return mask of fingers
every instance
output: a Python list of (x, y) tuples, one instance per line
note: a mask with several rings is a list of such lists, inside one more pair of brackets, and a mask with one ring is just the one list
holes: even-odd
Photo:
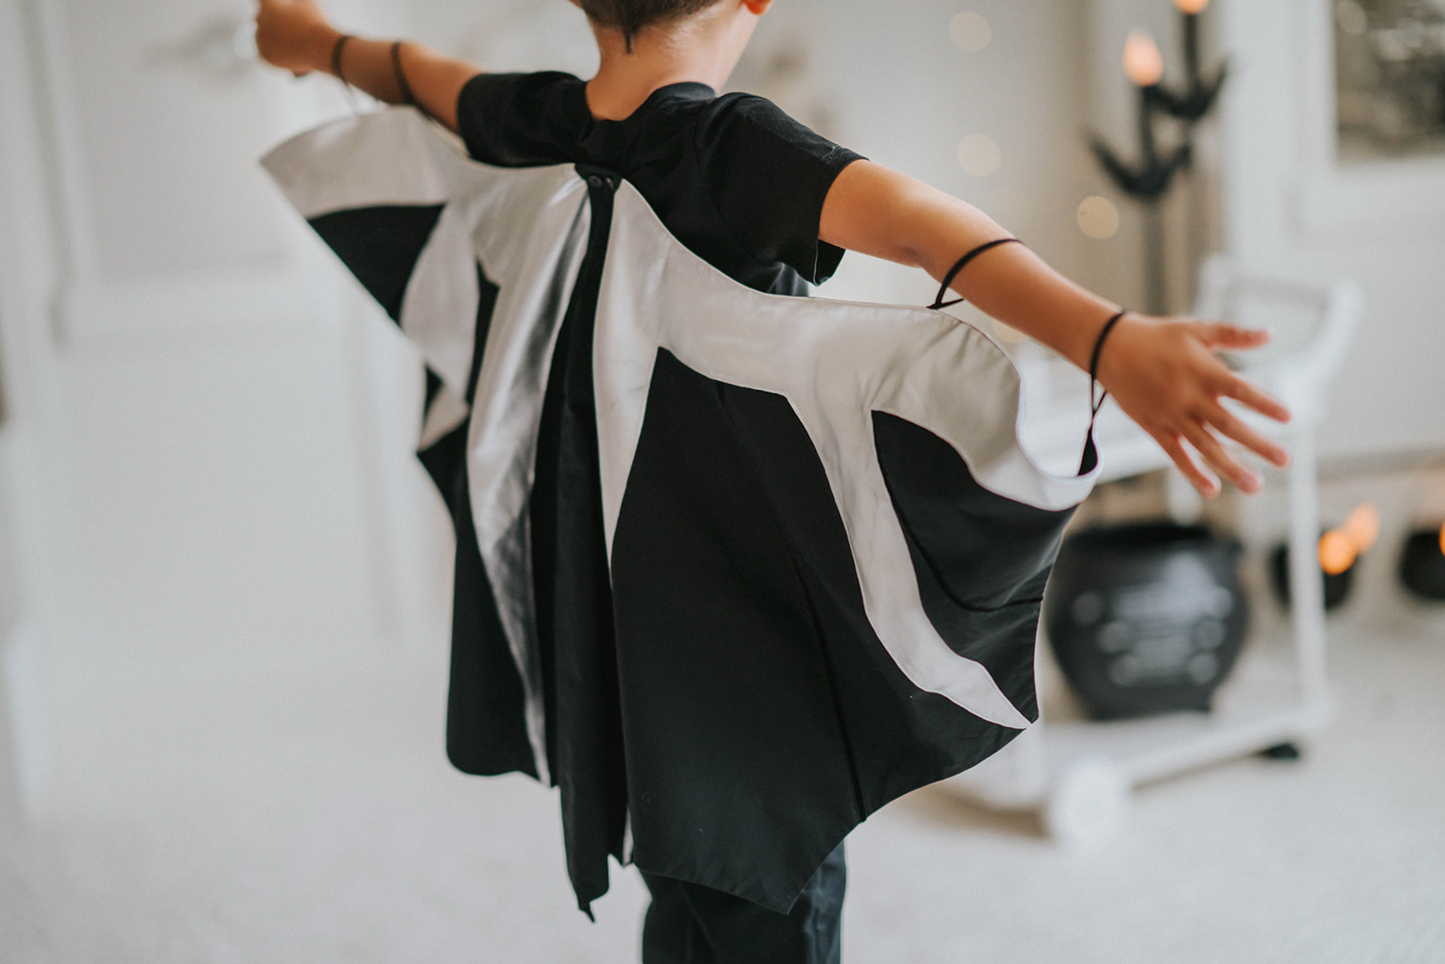
[(1218, 479), (1201, 469), (1190, 454), (1184, 447), (1178, 435), (1169, 434), (1155, 434), (1156, 440), (1190, 483), (1206, 498), (1212, 498), (1218, 495), (1221, 489)]
[(1215, 405), (1209, 413), (1207, 421), (1222, 434), (1247, 448), (1281, 469), (1287, 468), (1290, 463), (1289, 453), (1283, 446), (1266, 438), (1255, 431), (1221, 405)]
[(1202, 424), (1197, 423), (1186, 428), (1184, 437), (1200, 454), (1208, 465), (1243, 491), (1252, 494), (1263, 488), (1263, 478), (1257, 473), (1240, 464)]
[(1281, 423), (1288, 423), (1293, 416), (1286, 406), (1244, 378), (1232, 376), (1223, 388), (1221, 394), (1234, 398), (1263, 415)]
[(1226, 349), (1245, 350), (1261, 347), (1269, 343), (1273, 337), (1269, 331), (1261, 329), (1246, 328), (1222, 322), (1198, 322), (1197, 332), (1207, 346), (1213, 349)]

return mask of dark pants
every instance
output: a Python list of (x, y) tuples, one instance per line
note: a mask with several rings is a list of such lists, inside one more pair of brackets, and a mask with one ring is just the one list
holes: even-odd
[(698, 885), (642, 873), (653, 900), (645, 916), (642, 946), (643, 964), (841, 964), (841, 915), (846, 882), (844, 849), (841, 843), (814, 874), (789, 914), (779, 914), (732, 895)]

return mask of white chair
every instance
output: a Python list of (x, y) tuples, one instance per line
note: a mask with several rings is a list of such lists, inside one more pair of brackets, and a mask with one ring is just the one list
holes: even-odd
[[(1316, 550), (1320, 526), (1314, 432), (1326, 408), (1328, 386), (1340, 367), (1363, 314), (1363, 295), (1352, 281), (1310, 282), (1256, 274), (1220, 256), (1203, 265), (1196, 316), (1273, 327), (1277, 339), (1271, 348), (1230, 358), (1232, 364), (1291, 408), (1294, 418), (1287, 426), (1241, 412), (1257, 430), (1286, 442), (1294, 457), (1287, 473), (1294, 684), (1269, 688), (1206, 716), (1190, 714), (1106, 723), (1042, 720), (1004, 752), (950, 782), (950, 787), (999, 809), (1041, 809), (1051, 834), (1068, 845), (1105, 842), (1122, 825), (1133, 787), (1305, 738), (1321, 729), (1329, 715), (1323, 594)], [(1036, 411), (1026, 415), (1025, 439), (1043, 463), (1056, 467), (1076, 460), (1082, 438), (1078, 392), (1053, 394), (1034, 385), (1028, 396)], [(1101, 481), (1115, 480), (1171, 465), (1157, 444), (1113, 406), (1104, 407), (1094, 431), (1101, 456)], [(1192, 489), (1173, 471), (1170, 506), (1177, 515), (1190, 515)], [(1025, 365), (1026, 379), (1041, 369)]]

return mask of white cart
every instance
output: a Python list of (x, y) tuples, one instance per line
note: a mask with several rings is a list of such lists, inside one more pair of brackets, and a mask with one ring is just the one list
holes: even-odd
[[(1204, 266), (1195, 315), (1274, 327), (1279, 346), (1237, 359), (1242, 371), (1288, 405), (1295, 416), (1288, 427), (1245, 416), (1258, 430), (1283, 440), (1293, 451), (1292, 467), (1287, 471), (1293, 659), (1282, 661), (1245, 660), (1217, 699), (1214, 712), (1106, 722), (1044, 718), (998, 756), (947, 782), (947, 788), (998, 809), (1039, 811), (1050, 834), (1069, 846), (1106, 842), (1124, 823), (1134, 787), (1228, 760), (1294, 744), (1321, 730), (1330, 715), (1322, 583), (1316, 552), (1320, 526), (1314, 432), (1323, 413), (1327, 387), (1344, 358), (1364, 309), (1359, 287), (1346, 280), (1314, 284), (1251, 274), (1217, 257)], [(1104, 407), (1094, 433), (1102, 458), (1102, 481), (1116, 480), (1170, 465), (1157, 445), (1113, 406)], [(1077, 453), (1081, 438), (1077, 417), (1043, 407), (1027, 426), (1026, 441), (1050, 465)], [(1187, 515), (1192, 489), (1174, 472), (1170, 503)]]

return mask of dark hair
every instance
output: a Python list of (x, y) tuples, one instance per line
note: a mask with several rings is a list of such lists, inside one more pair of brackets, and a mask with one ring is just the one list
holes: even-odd
[(629, 52), (636, 36), (647, 26), (662, 21), (683, 19), (714, 5), (720, 0), (579, 0), (579, 5), (590, 19), (599, 26), (620, 30), (624, 36)]

